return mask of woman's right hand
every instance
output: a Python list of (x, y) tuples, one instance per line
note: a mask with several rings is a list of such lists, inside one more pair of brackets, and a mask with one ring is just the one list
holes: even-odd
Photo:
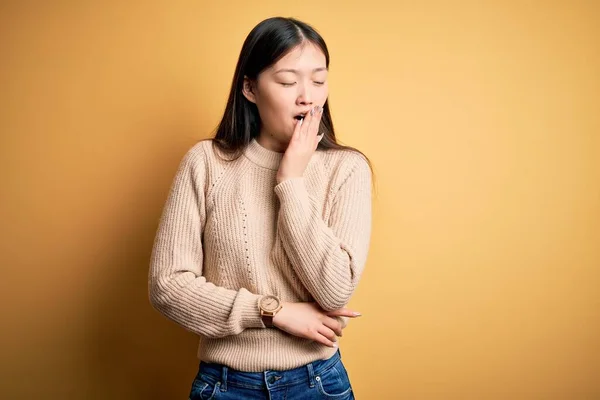
[(274, 326), (282, 330), (295, 336), (310, 339), (331, 347), (337, 347), (337, 336), (342, 336), (342, 325), (333, 317), (340, 316), (344, 316), (354, 318), (361, 314), (345, 308), (329, 312), (324, 311), (315, 303), (305, 303), (283, 303), (283, 308), (277, 313), (273, 319)]

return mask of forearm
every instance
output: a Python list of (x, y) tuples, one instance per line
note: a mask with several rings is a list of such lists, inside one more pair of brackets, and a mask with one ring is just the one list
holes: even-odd
[(259, 316), (258, 303), (260, 296), (250, 293), (247, 289), (232, 290), (216, 286), (212, 283), (206, 281), (203, 271), (204, 256), (202, 238), (206, 216), (204, 193), (205, 175), (204, 155), (200, 146), (196, 146), (183, 158), (172, 184), (157, 231), (152, 252), (148, 279), (149, 299), (153, 307), (170, 319), (196, 334), (214, 338), (238, 334), (247, 328), (265, 328)]
[(258, 308), (258, 301), (261, 296), (254, 294), (243, 288), (237, 291), (219, 287), (207, 281), (202, 276), (196, 277), (192, 272), (180, 272), (173, 274), (159, 274), (150, 280), (150, 300), (152, 305), (165, 316), (188, 330), (200, 335), (212, 338), (217, 338), (232, 335), (236, 335), (248, 328), (264, 328)]
[(344, 307), (349, 301), (359, 281), (365, 265), (370, 238), (371, 221), (370, 177), (361, 164), (353, 173), (352, 179), (348, 179), (334, 201), (328, 224), (322, 218), (320, 209), (308, 192), (305, 186), (304, 178), (294, 178), (283, 181), (274, 188), (281, 202), (278, 220), (278, 232), (284, 248), (297, 275), (306, 288), (324, 310), (331, 311)]
[[(340, 241), (323, 222), (310, 201), (296, 198), (297, 203), (291, 206), (302, 209), (302, 213), (281, 211), (278, 222), (278, 230), (284, 248), (297, 276), (316, 301), (324, 310), (329, 311), (341, 308), (347, 304), (356, 284), (356, 265), (352, 265), (352, 260), (347, 251), (343, 249)], [(282, 191), (287, 188), (282, 186)]]

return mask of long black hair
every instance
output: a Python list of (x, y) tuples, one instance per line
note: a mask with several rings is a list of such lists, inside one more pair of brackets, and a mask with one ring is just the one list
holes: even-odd
[[(319, 47), (325, 55), (327, 68), (329, 68), (330, 57), (325, 41), (319, 33), (308, 24), (293, 18), (273, 17), (262, 21), (249, 33), (242, 47), (235, 71), (225, 111), (216, 131), (213, 143), (220, 151), (237, 159), (251, 140), (259, 135), (261, 124), (257, 106), (244, 97), (242, 92), (245, 75), (254, 82), (261, 72), (271, 66), (293, 49), (305, 41), (310, 42)], [(363, 155), (372, 170), (372, 165), (369, 159), (360, 151), (352, 147), (339, 144), (336, 139), (328, 101), (324, 103), (319, 131), (324, 133), (323, 137), (318, 144), (318, 149), (340, 149), (358, 152)]]

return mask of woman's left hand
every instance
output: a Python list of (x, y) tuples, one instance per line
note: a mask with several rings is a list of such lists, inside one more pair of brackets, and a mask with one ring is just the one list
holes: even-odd
[(299, 121), (296, 125), (291, 139), (280, 164), (276, 178), (278, 184), (288, 179), (302, 176), (312, 156), (317, 148), (318, 144), (323, 136), (319, 134), (319, 127), (323, 111), (323, 107), (319, 106), (315, 106), (305, 117), (303, 121)]

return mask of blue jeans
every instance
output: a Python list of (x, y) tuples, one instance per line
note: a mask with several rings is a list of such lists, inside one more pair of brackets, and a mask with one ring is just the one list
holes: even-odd
[(301, 400), (322, 399), (355, 400), (347, 372), (341, 360), (339, 349), (329, 360), (319, 360), (294, 369), (281, 371), (269, 370), (261, 372), (244, 372), (235, 370), (223, 365), (201, 361), (197, 375), (193, 382), (189, 400)]

